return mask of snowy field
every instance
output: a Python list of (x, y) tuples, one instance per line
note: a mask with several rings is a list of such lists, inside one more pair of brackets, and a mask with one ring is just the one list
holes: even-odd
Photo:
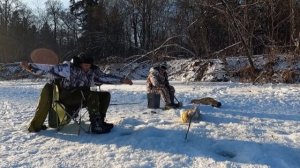
[[(28, 80), (21, 80), (17, 81), (0, 81), (0, 167), (100, 167), (129, 168), (176, 167), (181, 168), (185, 167), (206, 168), (256, 167), (295, 168), (300, 167), (300, 85), (271, 84), (254, 86), (250, 84), (228, 83), (190, 83), (170, 82), (175, 86), (177, 93), (177, 98), (183, 102), (185, 108), (192, 108), (189, 103), (191, 99), (207, 97), (214, 97), (222, 103), (222, 107), (218, 108), (202, 105), (200, 107), (203, 118), (201, 122), (193, 122), (186, 142), (185, 137), (187, 129), (187, 124), (181, 124), (179, 116), (182, 109), (164, 111), (147, 109), (147, 104), (145, 88), (145, 81), (134, 81), (134, 85), (106, 85), (101, 88), (110, 91), (112, 95), (112, 103), (116, 104), (129, 103), (140, 103), (127, 105), (110, 105), (107, 116), (107, 121), (116, 124), (111, 133), (100, 135), (88, 134), (82, 131), (78, 136), (76, 125), (70, 124), (58, 133), (54, 128), (38, 133), (27, 133), (26, 128), (34, 113), (39, 94), (44, 82), (32, 82)], [(88, 126), (87, 120), (84, 126)]]

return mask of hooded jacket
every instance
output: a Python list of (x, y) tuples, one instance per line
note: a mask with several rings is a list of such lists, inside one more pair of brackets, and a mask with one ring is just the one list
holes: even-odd
[(147, 79), (147, 89), (148, 91), (153, 89), (155, 88), (168, 87), (169, 85), (168, 77), (166, 72), (163, 74), (162, 75), (159, 71), (159, 68), (157, 67), (151, 67)]
[(32, 73), (50, 78), (58, 78), (62, 79), (61, 84), (62, 87), (66, 89), (70, 89), (80, 87), (88, 87), (92, 86), (96, 84), (120, 84), (122, 78), (114, 75), (104, 73), (104, 72), (100, 70), (100, 68), (94, 65), (92, 65), (91, 69), (87, 72), (85, 73), (80, 67), (76, 66), (75, 66), (69, 62), (64, 62), (63, 64), (53, 65), (39, 64), (31, 63), (30, 65)]

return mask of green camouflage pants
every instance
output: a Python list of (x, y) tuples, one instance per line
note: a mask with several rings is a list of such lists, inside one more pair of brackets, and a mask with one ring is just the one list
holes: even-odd
[[(94, 116), (98, 115), (105, 119), (106, 113), (109, 106), (111, 96), (109, 92), (94, 92), (87, 89), (76, 89), (74, 90), (61, 90), (60, 96), (60, 100), (65, 107), (68, 112), (70, 112), (81, 107), (86, 107), (89, 113), (90, 118)], [(41, 92), (39, 101), (36, 110), (34, 117), (31, 122), (29, 128), (28, 127), (29, 132), (36, 132), (40, 131), (43, 127), (44, 122), (48, 114), (49, 110), (51, 110), (52, 106), (53, 88), (53, 84), (49, 84), (47, 83), (44, 87)]]
[(90, 117), (95, 115), (99, 115), (104, 118), (106, 117), (106, 113), (109, 106), (111, 96), (109, 92), (99, 92), (91, 91), (88, 89), (81, 89), (77, 90), (62, 90), (60, 96), (60, 100), (65, 106), (67, 110), (70, 109), (71, 112), (74, 109), (78, 109), (82, 104), (82, 107), (86, 107), (89, 113)]

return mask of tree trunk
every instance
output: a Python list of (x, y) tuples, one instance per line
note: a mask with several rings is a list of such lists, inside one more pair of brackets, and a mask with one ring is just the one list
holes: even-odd
[(224, 5), (227, 10), (227, 11), (233, 22), (235, 28), (238, 34), (238, 35), (241, 39), (243, 45), (246, 52), (246, 55), (248, 59), (250, 65), (253, 70), (255, 69), (255, 67), (253, 61), (251, 57), (252, 56), (251, 51), (248, 44), (247, 43), (245, 39), (245, 38), (241, 32), (240, 28), (239, 28), (237, 23), (236, 20), (236, 19), (233, 14), (227, 3), (223, 0), (221, 0), (222, 4)]

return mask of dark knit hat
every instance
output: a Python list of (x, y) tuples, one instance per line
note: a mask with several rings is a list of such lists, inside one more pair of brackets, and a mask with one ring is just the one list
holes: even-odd
[(94, 63), (94, 59), (92, 57), (88, 56), (84, 53), (80, 53), (78, 56), (80, 60), (80, 63), (93, 64)]

